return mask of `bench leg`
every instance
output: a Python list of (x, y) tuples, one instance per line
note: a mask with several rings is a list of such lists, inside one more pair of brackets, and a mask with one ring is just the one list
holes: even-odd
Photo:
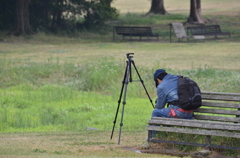
[(207, 135), (209, 136), (206, 136), (206, 141), (207, 147), (206, 145), (206, 150), (210, 150), (210, 147), (209, 147), (211, 143), (211, 136)]
[(151, 142), (150, 141), (152, 137), (152, 130), (151, 132), (149, 129), (148, 134), (147, 142)]
[(115, 41), (115, 32), (113, 27), (113, 41)]
[(172, 25), (170, 23), (170, 43), (172, 43)]

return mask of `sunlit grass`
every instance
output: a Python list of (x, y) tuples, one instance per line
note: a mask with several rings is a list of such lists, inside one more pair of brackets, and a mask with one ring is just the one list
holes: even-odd
[[(12, 89), (7, 89), (0, 91), (2, 98), (0, 103), (1, 105), (1, 124), (0, 128), (1, 132), (33, 131), (47, 131), (51, 130), (56, 131), (79, 131), (84, 130), (88, 127), (93, 127), (102, 130), (110, 131), (116, 113), (118, 102), (114, 97), (92, 92), (80, 92), (72, 90), (71, 89), (58, 86), (45, 86), (38, 89), (24, 89), (20, 90)], [(126, 124), (124, 125), (124, 129), (131, 130), (143, 130), (149, 118), (152, 108), (147, 99), (139, 99), (129, 98), (125, 107)], [(122, 104), (121, 102), (119, 112), (119, 119), (122, 112)], [(132, 124), (136, 121), (140, 122), (134, 125)]]
[[(120, 97), (120, 93), (125, 70), (125, 63), (117, 62), (111, 57), (103, 57), (96, 60), (99, 62), (90, 62), (82, 65), (69, 63), (61, 64), (49, 60), (44, 63), (39, 63), (17, 59), (15, 60), (2, 59), (0, 68), (1, 72), (1, 86), (0, 93), (1, 97), (0, 106), (0, 115), (1, 119), (0, 128), (1, 132), (32, 131), (46, 131), (50, 130), (59, 131), (77, 131), (86, 129), (88, 127), (92, 127), (103, 130), (110, 130), (114, 120)], [(122, 99), (120, 103), (119, 113), (123, 113), (125, 117), (124, 130), (144, 130), (147, 122), (151, 114), (152, 106), (134, 68), (132, 68), (132, 77), (135, 82), (130, 82), (127, 86), (126, 100), (125, 110), (122, 112), (122, 103), (124, 98), (122, 93)], [(239, 92), (239, 84), (240, 72), (236, 70), (217, 70), (207, 66), (205, 68), (201, 68), (186, 70), (178, 70), (166, 68), (167, 72), (174, 74), (180, 74), (191, 78), (196, 81), (201, 89), (206, 91), (229, 92)], [(156, 97), (152, 74), (153, 70), (146, 67), (139, 66), (138, 70), (143, 81), (152, 100), (154, 101)], [(120, 119), (121, 115), (117, 118)]]

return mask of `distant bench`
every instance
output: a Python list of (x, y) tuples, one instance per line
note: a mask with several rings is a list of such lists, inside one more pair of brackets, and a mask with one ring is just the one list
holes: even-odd
[(157, 40), (159, 40), (159, 36), (158, 34), (154, 34), (152, 31), (151, 27), (143, 27), (127, 26), (115, 26), (113, 32), (113, 40), (115, 40), (115, 31), (117, 35), (121, 35), (123, 40), (126, 36), (130, 37), (131, 40), (133, 38), (131, 37), (138, 36), (141, 41), (142, 37), (148, 37), (148, 40), (150, 40), (150, 37), (156, 37)]
[[(203, 106), (193, 111), (196, 119), (192, 120), (173, 118), (154, 117), (149, 120), (147, 128), (148, 132), (148, 141), (151, 142), (171, 143), (176, 144), (187, 145), (200, 146), (208, 148), (220, 148), (229, 149), (240, 150), (240, 93), (229, 93), (207, 92), (202, 92)], [(152, 131), (158, 131), (170, 133), (179, 133), (183, 134), (187, 137), (185, 134), (198, 135), (202, 135), (206, 137), (206, 143), (192, 142), (187, 142), (176, 140), (177, 138), (173, 140), (166, 140), (167, 138), (166, 134), (163, 134), (165, 138), (152, 138)], [(211, 136), (233, 138), (237, 139), (238, 144), (236, 146), (232, 145), (225, 145), (226, 142), (222, 142), (221, 144), (217, 144), (220, 142), (211, 142)], [(182, 138), (177, 139), (183, 139)]]
[(172, 41), (172, 27), (173, 29), (175, 34), (178, 39), (178, 43), (179, 41), (180, 43), (181, 39), (187, 39), (188, 42), (190, 38), (194, 38), (195, 42), (197, 41), (195, 40), (202, 40), (204, 43), (205, 37), (202, 35), (198, 35), (188, 36), (185, 30), (183, 23), (170, 23), (170, 44)]
[(231, 35), (230, 32), (222, 32), (220, 26), (218, 25), (198, 25), (200, 26), (195, 26), (187, 27), (187, 30), (190, 31), (192, 36), (196, 36), (200, 35), (207, 36), (214, 36), (214, 37), (216, 40), (218, 36), (228, 36), (230, 40)]

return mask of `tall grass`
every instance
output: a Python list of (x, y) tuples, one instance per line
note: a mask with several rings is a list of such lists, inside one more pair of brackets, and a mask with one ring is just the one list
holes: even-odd
[[(110, 57), (103, 57), (94, 62), (89, 62), (85, 64), (77, 64), (67, 63), (59, 64), (58, 59), (50, 59), (44, 63), (38, 63), (27, 60), (12, 60), (4, 59), (0, 60), (0, 93), (1, 97), (0, 104), (0, 132), (31, 131), (47, 131), (51, 130), (58, 131), (75, 131), (84, 130), (88, 127), (93, 127), (103, 130), (111, 130), (113, 118), (114, 119), (119, 98), (124, 74), (126, 66), (124, 62), (115, 62), (115, 59)], [(209, 66), (202, 68), (187, 70), (176, 70), (165, 68), (169, 73), (175, 74), (179, 74), (190, 77), (197, 82), (202, 90), (228, 92), (239, 92), (240, 78), (240, 71), (218, 70), (214, 69)], [(134, 82), (128, 84), (128, 88), (125, 109), (124, 122), (124, 129), (129, 130), (144, 130), (148, 119), (150, 118), (152, 107), (140, 81)], [(138, 67), (137, 68), (150, 96), (153, 101), (156, 97), (154, 83), (152, 77), (155, 68)], [(133, 80), (139, 80), (138, 76), (132, 67), (132, 74)], [(121, 114), (122, 103), (120, 103), (120, 112)]]

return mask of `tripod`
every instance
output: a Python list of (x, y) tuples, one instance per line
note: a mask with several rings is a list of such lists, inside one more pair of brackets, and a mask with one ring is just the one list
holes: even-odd
[(126, 102), (127, 87), (129, 82), (133, 82), (132, 78), (132, 74), (131, 65), (133, 65), (140, 80), (135, 80), (141, 82), (150, 101), (154, 109), (153, 101), (152, 103), (152, 101), (142, 79), (141, 78), (139, 73), (135, 65), (133, 58), (134, 53), (127, 53), (126, 55), (128, 60), (125, 62), (127, 63), (125, 72), (124, 77), (122, 82), (122, 86), (119, 99), (114, 121), (113, 120), (113, 124), (114, 122), (112, 130), (111, 139), (112, 139), (116, 122), (120, 105), (122, 99), (122, 95), (124, 95), (123, 98), (122, 107), (122, 111), (120, 123), (120, 129), (119, 133), (118, 146), (120, 143), (121, 134), (122, 130), (123, 122), (124, 110)]

